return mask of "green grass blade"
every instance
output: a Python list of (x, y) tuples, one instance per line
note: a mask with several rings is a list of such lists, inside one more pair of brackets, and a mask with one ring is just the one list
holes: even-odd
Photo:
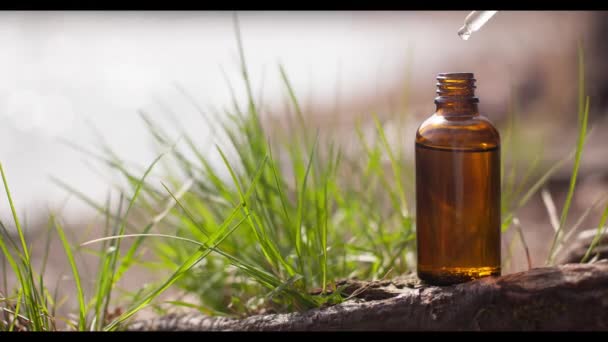
[(579, 134), (572, 174), (570, 180), (569, 188), (564, 206), (561, 214), (559, 228), (554, 236), (546, 263), (550, 265), (554, 262), (555, 254), (555, 248), (562, 236), (562, 231), (564, 228), (574, 192), (582, 154), (587, 133), (587, 126), (589, 111), (589, 97), (587, 97), (581, 123), (579, 130)]
[(53, 221), (60, 239), (62, 243), (71, 268), (74, 279), (76, 285), (77, 295), (79, 306), (79, 314), (78, 329), (82, 331), (86, 330), (86, 304), (82, 287), (80, 275), (69, 243), (66, 238), (64, 231), (60, 224), (53, 217), (52, 219)]
[(21, 283), (22, 289), (27, 302), (26, 309), (31, 320), (34, 328), (42, 331), (43, 325), (42, 317), (37, 314), (37, 310), (40, 306), (40, 299), (35, 284), (28, 246), (25, 240), (25, 235), (17, 215), (4, 170), (0, 162), (0, 171), (7, 196), (13, 217), (14, 222), (18, 233), (22, 249), (21, 254), (21, 261), (23, 265), (23, 277)]
[(288, 225), (291, 225), (291, 221), (289, 213), (287, 207), (287, 203), (288, 203), (283, 191), (281, 190), (285, 185), (279, 180), (279, 176), (277, 171), (277, 167), (275, 165), (275, 161), (272, 155), (272, 151), (269, 141), (268, 143), (269, 159), (269, 163), (273, 176), (277, 190), (278, 190), (279, 200), (280, 201), (282, 210)]
[(69, 193), (74, 195), (81, 200), (100, 213), (104, 213), (106, 210), (103, 205), (99, 204), (89, 197), (82, 192), (73, 187), (61, 180), (55, 177), (51, 177), (51, 181)]
[(584, 221), (589, 215), (592, 211), (596, 209), (599, 204), (604, 201), (608, 194), (605, 196), (603, 196), (595, 200), (592, 205), (585, 209), (585, 210), (579, 217), (576, 222), (568, 232), (564, 236), (559, 242), (556, 248), (555, 252), (556, 256), (561, 250), (564, 245), (568, 242), (575, 232), (577, 232), (580, 227)]
[(305, 128), (305, 122), (303, 118), (303, 113), (300, 106), (299, 102), (296, 97), (295, 92), (288, 77), (283, 65), (279, 64), (279, 69), (282, 80), (288, 91), (288, 94), (291, 101), (295, 108), (296, 113), (301, 125), (303, 125), (302, 128)]
[[(154, 167), (160, 160), (165, 154), (163, 153), (156, 157), (153, 161), (148, 167), (141, 178), (140, 178), (133, 195), (129, 202), (126, 210), (121, 221), (120, 226), (118, 230), (118, 235), (123, 235), (125, 232), (127, 224), (127, 219), (140, 193), (146, 178), (150, 173)], [(120, 240), (119, 239), (114, 249), (117, 257), (120, 252)], [(130, 262), (130, 259), (122, 260), (119, 269), (128, 262)], [(113, 283), (115, 283), (120, 279), (116, 273), (117, 277), (113, 278)]]
[[(3, 261), (7, 261), (14, 273), (17, 277), (17, 279), (23, 287), (25, 282), (22, 272), (18, 264), (10, 252), (1, 234), (0, 236), (0, 249), (2, 250), (4, 257)], [(3, 280), (6, 294), (4, 295), (9, 296), (8, 291), (7, 278), (5, 276)]]
[(246, 88), (249, 104), (249, 109), (251, 114), (256, 118), (258, 117), (257, 111), (253, 94), (247, 66), (246, 62), (239, 21), (238, 16), (235, 12), (233, 16), (238, 49), (241, 65), (241, 71), (242, 75)]
[[(206, 249), (200, 248), (197, 252), (191, 255), (164, 283), (150, 294), (146, 296), (141, 300), (131, 309), (121, 315), (104, 328), (105, 331), (110, 331), (115, 329), (120, 324), (132, 316), (151, 302), (155, 298), (163, 292), (179, 279), (186, 272), (197, 264), (211, 252), (211, 249)], [(211, 245), (215, 248), (221, 243), (229, 236), (244, 222), (246, 218), (244, 218), (232, 228), (222, 237)], [(227, 222), (231, 222), (232, 218), (230, 218)], [(236, 208), (240, 210), (240, 206)]]
[(518, 200), (516, 205), (506, 214), (502, 222), (502, 232), (505, 232), (511, 224), (514, 212), (523, 207), (532, 197), (546, 182), (552, 175), (562, 167), (565, 162), (569, 160), (576, 153), (573, 150), (570, 154), (556, 162), (540, 177), (536, 181), (535, 183), (531, 185), (524, 195)]
[(13, 314), (14, 316), (9, 328), (9, 332), (14, 330), (16, 324), (19, 318), (20, 314), (22, 299), (23, 291), (21, 288), (18, 292), (16, 308)]
[(25, 241), (25, 235), (19, 221), (12, 198), (7, 182), (5, 173), (1, 162), (0, 165), (0, 171), (5, 189), (7, 197), (13, 217), (14, 222), (16, 227), (23, 250), (22, 252), (24, 257), (24, 261), (28, 264), (30, 263), (30, 258), (27, 245)]
[(323, 189), (323, 202), (322, 206), (323, 210), (322, 227), (321, 237), (322, 259), (322, 292), (325, 293), (327, 285), (327, 267), (328, 263), (327, 252), (327, 246), (328, 224), (328, 200), (327, 202), (328, 194), (328, 186), (327, 181)]
[(308, 179), (313, 162), (316, 149), (318, 141), (318, 134), (317, 138), (310, 152), (305, 172), (301, 181), (301, 185), (298, 194), (297, 218), (295, 228), (296, 226), (296, 252), (298, 256), (298, 260), (300, 267), (300, 272), (304, 274), (304, 267), (302, 255), (302, 232), (303, 218), (305, 206), (305, 200), (306, 188)]
[(205, 244), (188, 238), (183, 237), (157, 233), (140, 233), (136, 234), (128, 234), (112, 236), (105, 237), (87, 241), (81, 244), (81, 246), (89, 245), (95, 243), (126, 238), (137, 237), (155, 237), (168, 238), (176, 240), (183, 241), (198, 245), (200, 247), (205, 247)]
[(593, 251), (599, 243), (601, 239), (605, 234), (607, 229), (606, 222), (608, 218), (608, 203), (604, 210), (599, 223), (596, 234), (585, 254), (581, 260), (581, 263), (585, 263), (588, 259)]
[[(134, 260), (135, 254), (141, 245), (145, 236), (139, 236), (131, 246), (124, 257), (123, 257), (119, 266), (117, 270), (114, 282), (117, 282), (132, 264)], [(165, 209), (160, 213), (154, 217), (150, 223), (144, 228), (143, 233), (147, 233), (166, 217), (175, 204), (171, 201), (165, 205)], [(192, 184), (191, 182), (186, 182), (182, 188), (178, 192), (177, 197), (181, 197), (188, 190)]]
[(389, 156), (396, 184), (399, 192), (399, 196), (401, 200), (403, 208), (401, 212), (403, 216), (408, 216), (408, 205), (407, 201), (401, 180), (401, 169), (388, 142), (383, 128), (378, 119), (377, 115), (373, 115), (377, 130), (383, 144)]
[[(223, 161), (229, 173), (238, 192), (244, 213), (248, 220), (248, 222), (257, 239), (260, 243), (260, 246), (266, 258), (271, 265), (276, 266), (276, 260), (271, 256), (272, 254), (269, 250), (268, 243), (268, 239), (264, 239), (258, 231), (254, 222), (251, 216), (251, 212), (249, 208), (249, 204), (247, 203), (245, 194), (243, 192), (242, 188), (234, 170), (228, 161), (229, 160), (218, 145), (217, 149), (220, 154)], [(267, 155), (262, 162), (262, 168), (267, 160)], [(253, 191), (253, 187), (249, 190)], [(260, 173), (261, 176), (261, 170)]]

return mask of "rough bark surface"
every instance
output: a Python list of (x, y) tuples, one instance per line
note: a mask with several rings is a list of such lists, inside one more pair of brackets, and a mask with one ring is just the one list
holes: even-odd
[(418, 330), (608, 330), (608, 262), (599, 262), (594, 264), (572, 264), (533, 269), (528, 271), (499, 277), (487, 278), (457, 285), (442, 287), (421, 285), (413, 276), (375, 282), (345, 281), (346, 293), (351, 293), (353, 298), (339, 305), (295, 313), (252, 316), (241, 320), (203, 316), (198, 314), (171, 315), (145, 321), (137, 321), (129, 325), (129, 330), (184, 330), (197, 331), (220, 330), (261, 331)]

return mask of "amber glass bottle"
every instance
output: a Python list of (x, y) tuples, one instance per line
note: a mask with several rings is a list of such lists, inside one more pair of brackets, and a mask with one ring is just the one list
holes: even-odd
[(477, 98), (474, 93), (475, 81), (473, 73), (442, 73), (437, 76), (436, 112), (419, 127), (415, 140), (416, 176), (417, 270), (419, 278), (428, 283), (442, 285), (458, 283), (490, 275), (500, 275), (501, 256), (500, 217), (500, 139), (498, 131), (487, 118), (479, 114)]

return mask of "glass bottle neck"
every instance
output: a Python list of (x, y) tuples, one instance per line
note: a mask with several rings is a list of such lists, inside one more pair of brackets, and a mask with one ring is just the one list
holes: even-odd
[(478, 99), (475, 95), (475, 79), (473, 73), (442, 73), (437, 76), (437, 97), (434, 99), (437, 106), (436, 114), (444, 116), (474, 116), (479, 115), (478, 108)]
[(473, 98), (455, 100), (451, 99), (442, 99), (438, 98), (435, 100), (436, 106), (436, 115), (447, 116), (475, 116), (479, 115), (478, 104)]

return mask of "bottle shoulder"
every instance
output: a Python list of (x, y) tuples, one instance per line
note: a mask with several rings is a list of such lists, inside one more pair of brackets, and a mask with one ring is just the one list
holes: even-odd
[(500, 144), (500, 135), (498, 130), (488, 118), (482, 115), (461, 117), (457, 116), (449, 117), (434, 114), (425, 120), (419, 127), (416, 134), (416, 144), (432, 147), (439, 148), (474, 150), (486, 150), (499, 148)]

